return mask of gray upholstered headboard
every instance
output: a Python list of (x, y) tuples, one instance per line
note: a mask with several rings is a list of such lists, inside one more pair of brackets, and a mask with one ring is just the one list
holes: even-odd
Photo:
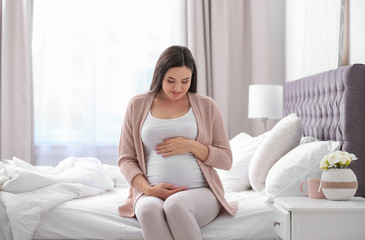
[(365, 65), (361, 64), (354, 64), (300, 79), (295, 81), (284, 84), (284, 116), (295, 112), (301, 118), (303, 127), (303, 135), (315, 137), (321, 140), (334, 140), (342, 142), (342, 150), (353, 153), (359, 158), (354, 164), (350, 165), (358, 178), (359, 186), (356, 195), (365, 197)]

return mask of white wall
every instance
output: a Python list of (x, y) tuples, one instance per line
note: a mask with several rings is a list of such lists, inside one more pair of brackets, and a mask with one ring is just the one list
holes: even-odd
[(283, 84), (285, 81), (285, 0), (276, 0), (274, 1), (270, 1), (270, 8), (271, 46), (271, 53), (272, 75), (272, 84)]
[(295, 0), (297, 1), (287, 0), (286, 3), (286, 75), (286, 81), (292, 81), (307, 76), (333, 69), (338, 67), (339, 61), (339, 48), (340, 42), (339, 38), (340, 34), (341, 0)]
[(286, 28), (285, 39), (286, 46), (285, 47), (286, 60), (285, 77), (286, 81), (291, 81), (287, 79), (296, 79), (298, 74), (297, 73), (301, 71), (301, 62), (294, 59), (303, 59), (303, 51), (299, 51), (298, 46), (303, 46), (304, 34), (303, 30), (304, 26), (305, 12), (301, 9), (305, 9), (305, 2), (302, 0), (298, 1), (286, 0), (286, 8), (285, 15), (286, 19), (285, 23)]
[(349, 64), (360, 63), (365, 64), (365, 0), (350, 0), (349, 3)]

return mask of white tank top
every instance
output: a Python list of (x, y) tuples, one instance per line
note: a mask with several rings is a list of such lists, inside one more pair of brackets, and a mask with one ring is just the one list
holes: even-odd
[(190, 139), (196, 139), (198, 130), (196, 120), (191, 107), (186, 114), (178, 118), (172, 119), (159, 119), (152, 116), (150, 111), (142, 127), (141, 135), (144, 146), (144, 151), (146, 159), (148, 181), (151, 185), (155, 185), (159, 183), (166, 183), (173, 184), (179, 187), (186, 186), (184, 187), (193, 188), (207, 186), (206, 181), (197, 162), (197, 161), (192, 153), (171, 156), (165, 158), (158, 154), (154, 149), (156, 145), (162, 142), (167, 138), (178, 137), (182, 137)]

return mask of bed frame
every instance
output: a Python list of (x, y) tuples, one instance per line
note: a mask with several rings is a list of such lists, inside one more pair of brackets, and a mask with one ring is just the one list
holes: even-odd
[(284, 106), (283, 111), (285, 116), (291, 113), (295, 113), (301, 118), (303, 127), (303, 136), (311, 136), (323, 140), (333, 140), (342, 142), (342, 150), (353, 153), (359, 158), (355, 163), (350, 165), (357, 177), (359, 185), (355, 195), (365, 197), (365, 65), (361, 64), (354, 64), (307, 77), (291, 82), (287, 82), (284, 86)]

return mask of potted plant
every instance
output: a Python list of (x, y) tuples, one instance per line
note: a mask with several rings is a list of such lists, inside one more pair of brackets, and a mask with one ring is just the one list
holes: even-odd
[(320, 168), (324, 170), (322, 174), (321, 183), (321, 187), (323, 192), (327, 199), (332, 200), (348, 200), (352, 198), (355, 194), (358, 187), (358, 182), (356, 176), (352, 170), (348, 166), (358, 158), (353, 154), (342, 151), (336, 151), (332, 153), (324, 156), (320, 163)]

